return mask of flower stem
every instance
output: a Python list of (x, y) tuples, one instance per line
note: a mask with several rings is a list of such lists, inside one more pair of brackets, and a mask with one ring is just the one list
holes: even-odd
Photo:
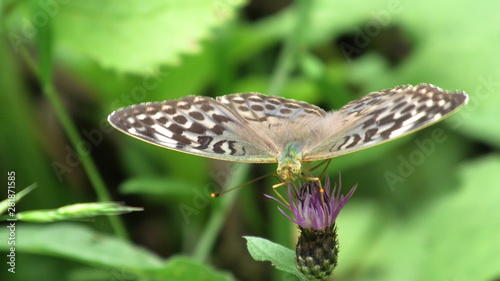
[[(220, 200), (220, 204), (216, 204), (216, 208), (210, 213), (210, 218), (192, 255), (193, 259), (200, 261), (206, 261), (213, 247), (218, 234), (219, 234), (225, 220), (229, 211), (232, 207), (234, 203), (239, 190), (236, 189), (221, 196), (214, 200)], [(248, 174), (249, 166), (248, 164), (239, 163), (235, 163), (231, 173), (232, 176), (229, 179), (227, 183), (227, 187), (234, 186), (242, 181), (243, 178)]]
[[(37, 75), (42, 86), (43, 92), (49, 100), (69, 139), (71, 144), (76, 150), (88, 177), (97, 194), (99, 201), (111, 201), (111, 198), (94, 162), (87, 151), (83, 151), (81, 144), (83, 143), (75, 126), (65, 109), (53, 84), (52, 73), (53, 66), (52, 57), (52, 32), (50, 18), (48, 24), (39, 26), (36, 39), (39, 53), (39, 63), (38, 70), (34, 71)], [(128, 239), (128, 235), (126, 231), (123, 223), (119, 217), (115, 216), (109, 216), (110, 223), (116, 234), (123, 239)], [(41, 8), (34, 2), (34, 10)], [(37, 65), (29, 64), (35, 67)]]

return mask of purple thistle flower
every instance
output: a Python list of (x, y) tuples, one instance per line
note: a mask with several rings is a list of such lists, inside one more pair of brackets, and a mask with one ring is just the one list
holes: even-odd
[(329, 229), (334, 223), (339, 213), (353, 194), (356, 189), (357, 185), (352, 188), (346, 196), (340, 195), (341, 187), (341, 181), (339, 176), (339, 184), (338, 189), (336, 184), (331, 189), (329, 177), (327, 175), (322, 192), (318, 181), (308, 181), (304, 183), (299, 187), (293, 183), (289, 184), (287, 194), (288, 200), (287, 205), (273, 197), (268, 195), (264, 195), (278, 202), (286, 209), (293, 214), (293, 218), (279, 207), (278, 208), (286, 217), (301, 227), (306, 229), (323, 230)]
[(335, 221), (339, 213), (356, 190), (357, 184), (348, 192), (346, 196), (341, 195), (341, 182), (339, 177), (339, 187), (335, 184), (332, 190), (330, 186), (330, 181), (327, 176), (322, 190), (319, 181), (308, 181), (300, 185), (300, 188), (293, 184), (289, 184), (287, 194), (288, 198), (288, 202), (282, 202), (271, 196), (267, 195), (265, 196), (278, 202), (292, 214), (290, 215), (279, 207), (278, 208), (286, 217), (297, 224), (301, 232), (296, 247), (296, 259), (297, 267), (304, 275), (309, 280), (323, 280), (330, 276), (337, 264), (339, 248), (336, 229)]

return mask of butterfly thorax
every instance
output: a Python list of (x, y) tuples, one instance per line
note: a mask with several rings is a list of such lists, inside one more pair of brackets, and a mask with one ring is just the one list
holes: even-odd
[(277, 173), (278, 175), (283, 181), (288, 182), (294, 181), (296, 179), (301, 177), (301, 170), (302, 150), (301, 152), (302, 146), (295, 142), (291, 142), (286, 145), (278, 160), (278, 164)]

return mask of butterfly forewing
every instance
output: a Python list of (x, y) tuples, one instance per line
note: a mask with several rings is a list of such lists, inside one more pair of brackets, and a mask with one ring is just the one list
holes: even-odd
[(394, 139), (398, 138), (432, 124), (449, 115), (467, 103), (468, 96), (462, 92), (448, 92), (429, 84), (420, 84), (415, 86), (407, 85), (372, 93), (358, 100), (349, 103), (338, 111), (330, 112), (325, 116), (326, 124), (332, 123), (328, 119), (341, 120), (341, 133), (329, 134), (325, 135), (316, 148), (306, 153), (304, 160), (316, 160), (329, 158), (367, 148)]
[(273, 152), (269, 151), (259, 138), (249, 138), (241, 123), (241, 119), (220, 103), (208, 97), (194, 96), (190, 96), (175, 100), (169, 100), (162, 102), (151, 102), (135, 105), (117, 110), (110, 115), (108, 119), (113, 126), (125, 133), (142, 140), (163, 147), (201, 156), (218, 159), (232, 161), (260, 163), (267, 162), (273, 162), (275, 158)]

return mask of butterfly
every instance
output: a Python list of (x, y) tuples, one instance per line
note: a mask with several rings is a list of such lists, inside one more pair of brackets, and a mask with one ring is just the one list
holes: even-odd
[(468, 95), (462, 91), (450, 92), (429, 84), (419, 84), (415, 86), (404, 85), (371, 93), (336, 110), (327, 112), (316, 106), (304, 102), (256, 93), (243, 93), (226, 95), (214, 99), (202, 96), (188, 96), (175, 100), (168, 100), (161, 102), (148, 102), (119, 109), (109, 115), (108, 120), (115, 128), (133, 137), (166, 148), (200, 156), (222, 160), (252, 163), (278, 163), (277, 174), (285, 183), (305, 176), (303, 162), (328, 159), (377, 145), (403, 136), (439, 121), (456, 111), (468, 102)]

